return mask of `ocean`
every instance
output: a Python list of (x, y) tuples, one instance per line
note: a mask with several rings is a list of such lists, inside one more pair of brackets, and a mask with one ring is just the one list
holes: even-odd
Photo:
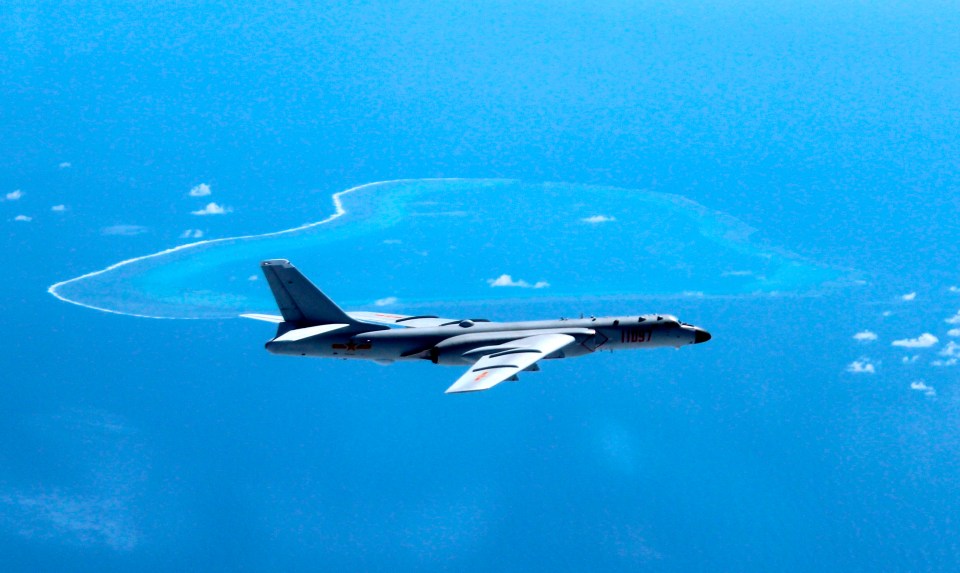
[[(409, 2), (180, 4), (103, 2), (63, 5), (22, 0), (0, 6), (0, 213), (4, 224), (0, 425), (0, 569), (7, 571), (329, 570), (810, 571), (952, 571), (958, 566), (958, 290), (959, 9), (950, 3), (860, 5), (628, 2)], [(233, 317), (238, 311), (275, 312), (257, 267), (261, 257), (289, 258), (345, 308), (505, 320), (664, 312), (706, 328), (711, 342), (684, 349), (606, 353), (542, 364), (543, 370), (474, 395), (444, 396), (458, 368), (287, 358), (265, 352), (273, 325)], [(373, 194), (327, 226), (279, 240), (188, 249), (85, 290), (92, 307), (181, 318), (141, 318), (68, 304), (47, 293), (51, 285), (180, 245), (292, 229), (331, 216), (333, 194), (380, 181), (501, 181), (507, 191), (491, 202), (473, 187), (436, 187), (417, 205)], [(648, 198), (672, 197), (702, 217), (658, 217)], [(754, 235), (700, 234), (703, 213)], [(762, 258), (802, 269), (772, 287)], [(560, 199), (541, 199), (552, 184), (567, 190)]]

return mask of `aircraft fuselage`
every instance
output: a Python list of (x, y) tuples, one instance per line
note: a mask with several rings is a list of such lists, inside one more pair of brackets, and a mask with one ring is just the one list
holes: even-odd
[(601, 350), (677, 347), (705, 342), (711, 338), (708, 332), (669, 315), (643, 315), (516, 322), (492, 322), (480, 319), (456, 320), (434, 316), (409, 316), (379, 312), (345, 312), (317, 288), (286, 259), (274, 259), (261, 262), (265, 278), (273, 293), (282, 316), (251, 314), (245, 316), (278, 324), (277, 335), (266, 344), (267, 351), (275, 354), (370, 360), (385, 364), (400, 361), (426, 360), (443, 365), (470, 365), (467, 370), (445, 393), (462, 393), (486, 390), (502, 382), (519, 380), (518, 373), (539, 370), (539, 360), (580, 356)]
[(350, 359), (364, 359), (385, 362), (426, 359), (439, 364), (461, 365), (472, 363), (470, 350), (499, 344), (520, 338), (543, 334), (565, 334), (573, 336), (577, 343), (544, 358), (574, 357), (602, 350), (638, 349), (662, 347), (679, 347), (708, 340), (710, 336), (701, 329), (681, 322), (671, 315), (625, 316), (514, 322), (478, 322), (467, 320), (445, 326), (412, 328), (386, 328), (371, 323), (373, 330), (357, 332), (358, 325), (330, 325), (313, 335), (299, 338), (299, 329), (286, 330), (265, 345), (267, 350), (274, 354)]

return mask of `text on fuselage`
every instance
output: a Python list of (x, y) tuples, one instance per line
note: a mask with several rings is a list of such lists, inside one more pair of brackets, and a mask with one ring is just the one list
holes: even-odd
[(649, 329), (638, 329), (633, 328), (629, 329), (625, 329), (621, 330), (621, 343), (642, 343), (649, 342), (652, 337), (652, 331)]

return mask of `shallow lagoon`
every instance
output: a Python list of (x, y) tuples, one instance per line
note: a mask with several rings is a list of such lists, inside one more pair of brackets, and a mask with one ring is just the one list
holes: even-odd
[(64, 300), (110, 312), (162, 318), (230, 318), (246, 312), (275, 312), (273, 300), (259, 274), (258, 261), (271, 258), (289, 258), (322, 289), (346, 308), (379, 306), (411, 309), (443, 301), (477, 302), (525, 298), (639, 298), (655, 296), (712, 296), (810, 292), (841, 280), (844, 274), (763, 243), (754, 230), (731, 216), (671, 194), (575, 184), (535, 184), (509, 180), (426, 179), (372, 183), (334, 195), (335, 213), (320, 222), (269, 234), (203, 241), (131, 260), (52, 286), (50, 292)]

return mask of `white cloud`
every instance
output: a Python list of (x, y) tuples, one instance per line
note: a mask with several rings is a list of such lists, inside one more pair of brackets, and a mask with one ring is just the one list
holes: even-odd
[(62, 162), (57, 166), (61, 169), (64, 169), (72, 167), (72, 164), (69, 162)]
[(960, 328), (955, 328), (948, 330), (947, 335), (953, 337), (960, 337)]
[(204, 231), (197, 229), (186, 229), (180, 236), (180, 238), (187, 239), (201, 239), (204, 235)]
[(111, 492), (101, 495), (72, 494), (56, 489), (43, 491), (0, 493), (0, 508), (4, 517), (3, 521), (13, 525), (17, 533), (27, 538), (47, 538), (68, 539), (78, 544), (93, 546), (104, 545), (118, 551), (128, 551), (134, 549), (138, 543), (140, 535), (131, 513), (125, 492)]
[(495, 279), (488, 279), (487, 282), (492, 287), (508, 287), (531, 288), (539, 289), (549, 287), (549, 283), (545, 281), (539, 281), (533, 284), (531, 284), (524, 280), (514, 280), (509, 274), (503, 274)]
[(62, 204), (58, 204), (51, 207), (51, 211), (56, 212), (62, 212), (66, 211), (66, 206)]
[(922, 392), (927, 396), (932, 397), (936, 395), (936, 391), (933, 387), (926, 385), (924, 381), (921, 380), (917, 381), (911, 382), (910, 386), (911, 390)]
[(149, 464), (144, 452), (145, 446), (138, 441), (136, 429), (126, 425), (122, 419), (107, 413), (71, 409), (63, 410), (48, 418), (35, 417), (33, 421), (49, 441), (70, 452), (71, 475), (69, 480), (54, 479), (23, 488), (15, 488), (6, 483), (0, 484), (0, 529), (5, 538), (14, 535), (46, 543), (53, 541), (70, 545), (126, 551), (134, 549), (141, 537), (139, 525), (141, 516), (135, 510), (143, 494), (143, 485), (149, 478)]
[(927, 348), (937, 344), (939, 338), (929, 333), (922, 333), (919, 337), (911, 339), (902, 339), (893, 341), (891, 345), (906, 348)]
[(948, 289), (949, 292), (954, 293), (960, 293), (960, 287), (954, 286), (950, 286)]
[(960, 345), (954, 341), (949, 341), (947, 345), (938, 353), (941, 356), (947, 357), (960, 358)]
[(257, 281), (259, 280), (259, 276), (254, 274), (255, 275), (251, 275), (248, 277), (248, 281)]
[(861, 342), (868, 342), (877, 340), (878, 338), (877, 334), (869, 330), (865, 330), (857, 333), (853, 337), (854, 339)]
[(592, 224), (597, 224), (616, 221), (615, 217), (603, 215), (595, 215), (581, 219), (581, 221)]
[(32, 221), (32, 217), (24, 215), (20, 214), (22, 215), (17, 215), (14, 219), (14, 221), (23, 222), (28, 222)]
[(142, 234), (147, 232), (149, 228), (139, 225), (122, 224), (106, 227), (101, 230), (101, 234), (105, 235), (128, 236), (133, 236)]
[(202, 216), (209, 215), (221, 215), (226, 214), (232, 211), (230, 208), (221, 206), (214, 202), (212, 202), (202, 209), (190, 212), (192, 213), (190, 214)]
[(874, 364), (869, 359), (864, 357), (849, 364), (846, 369), (847, 372), (859, 374), (873, 374), (876, 372)]
[(387, 306), (395, 304), (398, 300), (397, 297), (388, 297), (379, 299), (374, 302), (375, 306)]
[(916, 292), (912, 292), (903, 295), (899, 298), (904, 301), (912, 301), (916, 299), (917, 293)]
[(189, 192), (189, 196), (194, 197), (202, 197), (211, 195), (212, 191), (209, 185), (205, 183), (201, 183), (191, 188)]
[(888, 317), (892, 315), (893, 314), (892, 311), (887, 310), (889, 311), (884, 311), (881, 313), (883, 317)]
[(953, 316), (949, 318), (945, 319), (945, 322), (952, 325), (960, 325), (960, 311), (956, 311), (958, 312)]
[(931, 365), (937, 367), (950, 367), (955, 366), (958, 362), (958, 358), (950, 358), (946, 360), (935, 360), (931, 362)]
[(914, 363), (920, 358), (919, 355), (914, 355), (908, 357), (906, 356), (902, 358), (902, 363), (905, 364), (910, 364)]
[(18, 200), (24, 196), (24, 193), (18, 189), (13, 191), (6, 194), (5, 196), (6, 200), (14, 201)]
[(739, 277), (744, 276), (750, 276), (754, 275), (754, 271), (744, 270), (735, 270), (731, 271), (725, 271), (720, 274), (724, 277), (731, 276)]

